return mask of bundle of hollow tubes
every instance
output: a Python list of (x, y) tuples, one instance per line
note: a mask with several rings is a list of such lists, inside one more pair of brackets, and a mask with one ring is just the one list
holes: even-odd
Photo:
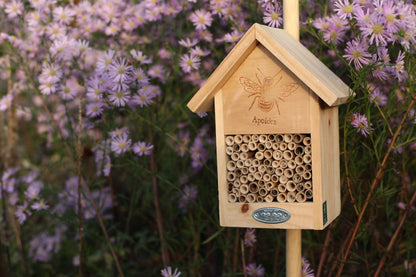
[(228, 186), (228, 201), (233, 203), (274, 202), (301, 202), (312, 201), (313, 197), (312, 182), (312, 173), (311, 138), (309, 134), (245, 134), (241, 135), (228, 135), (225, 137), (227, 161), (226, 166), (227, 171), (226, 175)]

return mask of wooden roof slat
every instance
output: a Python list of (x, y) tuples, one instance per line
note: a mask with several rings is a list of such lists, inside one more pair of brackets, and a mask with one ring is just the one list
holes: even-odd
[(328, 106), (335, 106), (346, 102), (350, 94), (350, 90), (348, 86), (316, 57), (305, 47), (284, 30), (270, 27), (258, 24), (254, 24), (239, 41), (188, 103), (188, 107), (194, 112), (205, 112), (213, 109), (213, 99), (215, 95), (222, 87), (256, 46), (258, 44), (262, 45), (325, 102)]

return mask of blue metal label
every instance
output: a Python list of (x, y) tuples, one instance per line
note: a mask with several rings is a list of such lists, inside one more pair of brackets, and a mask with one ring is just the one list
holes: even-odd
[(274, 207), (264, 207), (266, 208), (261, 208), (254, 211), (252, 215), (252, 216), (255, 220), (263, 223), (272, 224), (282, 223), (288, 221), (290, 218), (290, 213), (287, 211), (283, 209)]

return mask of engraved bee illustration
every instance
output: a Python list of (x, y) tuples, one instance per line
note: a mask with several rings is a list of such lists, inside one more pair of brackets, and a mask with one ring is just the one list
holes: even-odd
[(270, 112), (275, 106), (279, 115), (280, 113), (278, 102), (279, 100), (285, 102), (284, 99), (288, 97), (293, 93), (294, 93), (299, 86), (297, 83), (293, 82), (284, 84), (280, 84), (283, 77), (281, 74), (282, 70), (281, 68), (274, 76), (267, 76), (258, 68), (256, 69), (260, 72), (256, 74), (257, 82), (250, 79), (246, 77), (240, 77), (239, 80), (245, 91), (249, 93), (248, 97), (254, 97), (249, 107), (249, 111), (256, 102), (258, 107), (265, 112)]

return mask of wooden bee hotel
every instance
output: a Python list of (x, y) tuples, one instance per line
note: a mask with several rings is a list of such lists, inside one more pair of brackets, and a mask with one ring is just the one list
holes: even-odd
[(205, 112), (215, 109), (219, 201), (220, 225), (225, 226), (238, 227), (293, 229), (323, 229), (340, 214), (340, 179), (339, 162), (338, 105), (346, 102), (349, 96), (349, 88), (332, 72), (298, 41), (288, 34), (285, 30), (254, 24), (246, 33), (189, 102), (188, 107), (194, 112)]

